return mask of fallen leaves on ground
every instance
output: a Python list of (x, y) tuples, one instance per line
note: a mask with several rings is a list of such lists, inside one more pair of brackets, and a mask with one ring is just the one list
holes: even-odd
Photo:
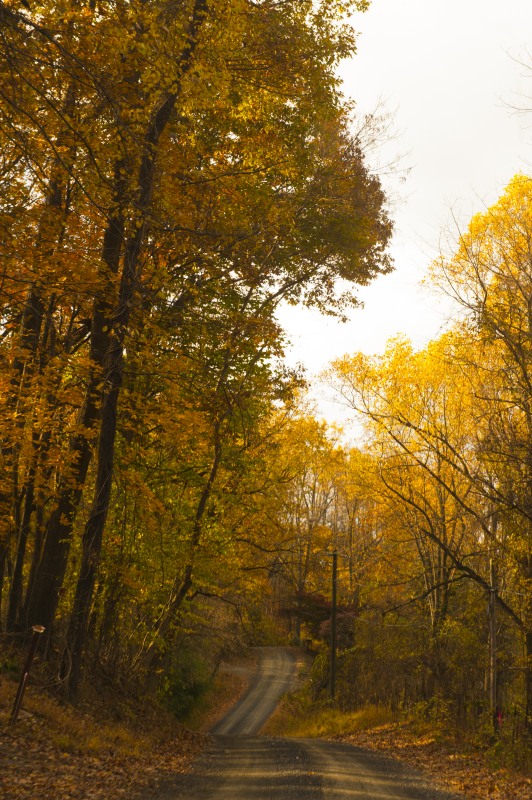
[(530, 800), (532, 796), (532, 779), (525, 776), (513, 774), (504, 769), (495, 770), (488, 767), (482, 756), (458, 752), (448, 744), (438, 741), (428, 733), (419, 734), (409, 722), (403, 723), (390, 723), (373, 729), (335, 738), (347, 741), (360, 747), (380, 751), (391, 757), (404, 761), (429, 775), (432, 783), (471, 800)]
[(3, 679), (0, 694), (0, 797), (16, 800), (113, 800), (158, 797), (158, 787), (167, 784), (175, 774), (186, 772), (208, 740), (204, 733), (231, 707), (246, 690), (255, 668), (255, 659), (249, 658), (232, 665), (222, 665), (219, 678), (206, 700), (203, 711), (195, 717), (195, 732), (181, 725), (170, 715), (145, 702), (125, 709), (125, 718), (118, 722), (112, 719), (112, 698), (102, 699), (83, 710), (62, 704), (34, 688), (30, 688), (24, 699), (24, 706), (15, 725), (8, 726), (8, 715), (16, 690), (15, 681)]
[(140, 790), (156, 792), (157, 785), (174, 774), (185, 771), (204, 743), (204, 737), (183, 730), (166, 741), (151, 745), (143, 754), (127, 755), (113, 751), (91, 754), (82, 751), (66, 752), (50, 738), (49, 727), (36, 717), (28, 715), (14, 726), (2, 729), (0, 733), (0, 796), (16, 800), (34, 799), (47, 800), (107, 800), (125, 797), (132, 798)]

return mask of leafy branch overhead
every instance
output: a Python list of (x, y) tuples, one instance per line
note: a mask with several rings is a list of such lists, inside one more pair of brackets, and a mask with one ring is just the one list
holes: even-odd
[[(280, 301), (303, 302), (333, 314), (355, 301), (355, 288), (391, 268), (386, 249), (392, 230), (379, 180), (368, 171), (334, 72), (340, 60), (355, 53), (355, 39), (346, 16), (366, 3), (198, 0), (115, 3), (113, 2), (0, 2), (0, 88), (2, 292), (2, 377), (0, 586), (9, 631), (60, 621), (61, 680), (75, 694), (87, 651), (97, 646), (100, 658), (149, 669), (171, 643), (185, 599), (214, 580), (212, 559), (225, 552), (220, 585), (229, 585), (233, 577), (234, 541), (246, 520), (225, 506), (261, 492), (260, 467), (270, 444), (272, 410), (287, 404), (302, 379), (281, 366), (283, 335), (274, 316)], [(125, 602), (135, 607), (132, 638), (122, 631)]]

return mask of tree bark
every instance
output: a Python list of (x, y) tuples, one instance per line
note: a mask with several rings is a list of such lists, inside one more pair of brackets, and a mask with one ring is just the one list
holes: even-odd
[[(180, 92), (179, 86), (176, 91), (167, 95), (154, 116), (147, 130), (139, 171), (137, 208), (142, 218), (134, 234), (126, 243), (117, 307), (112, 316), (112, 330), (106, 359), (105, 380), (108, 386), (102, 406), (102, 422), (99, 436), (98, 467), (92, 507), (84, 531), (82, 545), (82, 558), (74, 602), (68, 629), (66, 646), (62, 661), (62, 675), (65, 680), (68, 694), (74, 697), (78, 690), (92, 599), (111, 495), (119, 398), (123, 379), (124, 341), (130, 322), (136, 292), (142, 270), (142, 254), (154, 186), (157, 148), (177, 102)], [(179, 59), (180, 79), (190, 68), (197, 43), (199, 29), (206, 7), (206, 0), (195, 0), (186, 44)]]
[(57, 502), (46, 527), (42, 558), (28, 587), (24, 611), (24, 615), (29, 625), (40, 624), (50, 631), (55, 614), (66, 568), (74, 521), (81, 497), (93, 451), (92, 434), (101, 412), (101, 386), (103, 371), (111, 337), (111, 317), (112, 302), (110, 294), (114, 289), (114, 277), (118, 271), (123, 238), (123, 219), (121, 209), (124, 199), (124, 179), (117, 164), (115, 178), (115, 200), (119, 210), (109, 220), (103, 239), (101, 276), (105, 287), (93, 304), (90, 356), (91, 366), (83, 405), (78, 418), (78, 432), (71, 439), (69, 448), (70, 456), (70, 474), (61, 478), (57, 495)]

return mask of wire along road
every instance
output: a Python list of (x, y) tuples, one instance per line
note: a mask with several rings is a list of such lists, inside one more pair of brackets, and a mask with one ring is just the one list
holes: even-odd
[(346, 744), (316, 740), (268, 738), (257, 735), (275, 708), (280, 696), (294, 685), (295, 661), (290, 651), (283, 648), (261, 648), (257, 674), (248, 692), (212, 730), (214, 735), (211, 746), (200, 757), (191, 773), (178, 776), (159, 796), (159, 800), (456, 800), (456, 796), (438, 790), (428, 785), (423, 776), (397, 761)]

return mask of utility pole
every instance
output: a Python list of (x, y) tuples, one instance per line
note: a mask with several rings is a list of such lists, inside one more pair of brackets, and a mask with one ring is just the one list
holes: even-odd
[(496, 660), (497, 642), (496, 619), (496, 581), (495, 568), (493, 558), (490, 558), (490, 585), (489, 608), (489, 680), (490, 702), (490, 710), (494, 723), (494, 727), (497, 728), (497, 667)]
[(331, 622), (331, 660), (330, 695), (333, 702), (335, 698), (336, 668), (337, 633), (336, 626), (337, 604), (337, 561), (338, 555), (336, 549), (332, 555), (332, 599)]

